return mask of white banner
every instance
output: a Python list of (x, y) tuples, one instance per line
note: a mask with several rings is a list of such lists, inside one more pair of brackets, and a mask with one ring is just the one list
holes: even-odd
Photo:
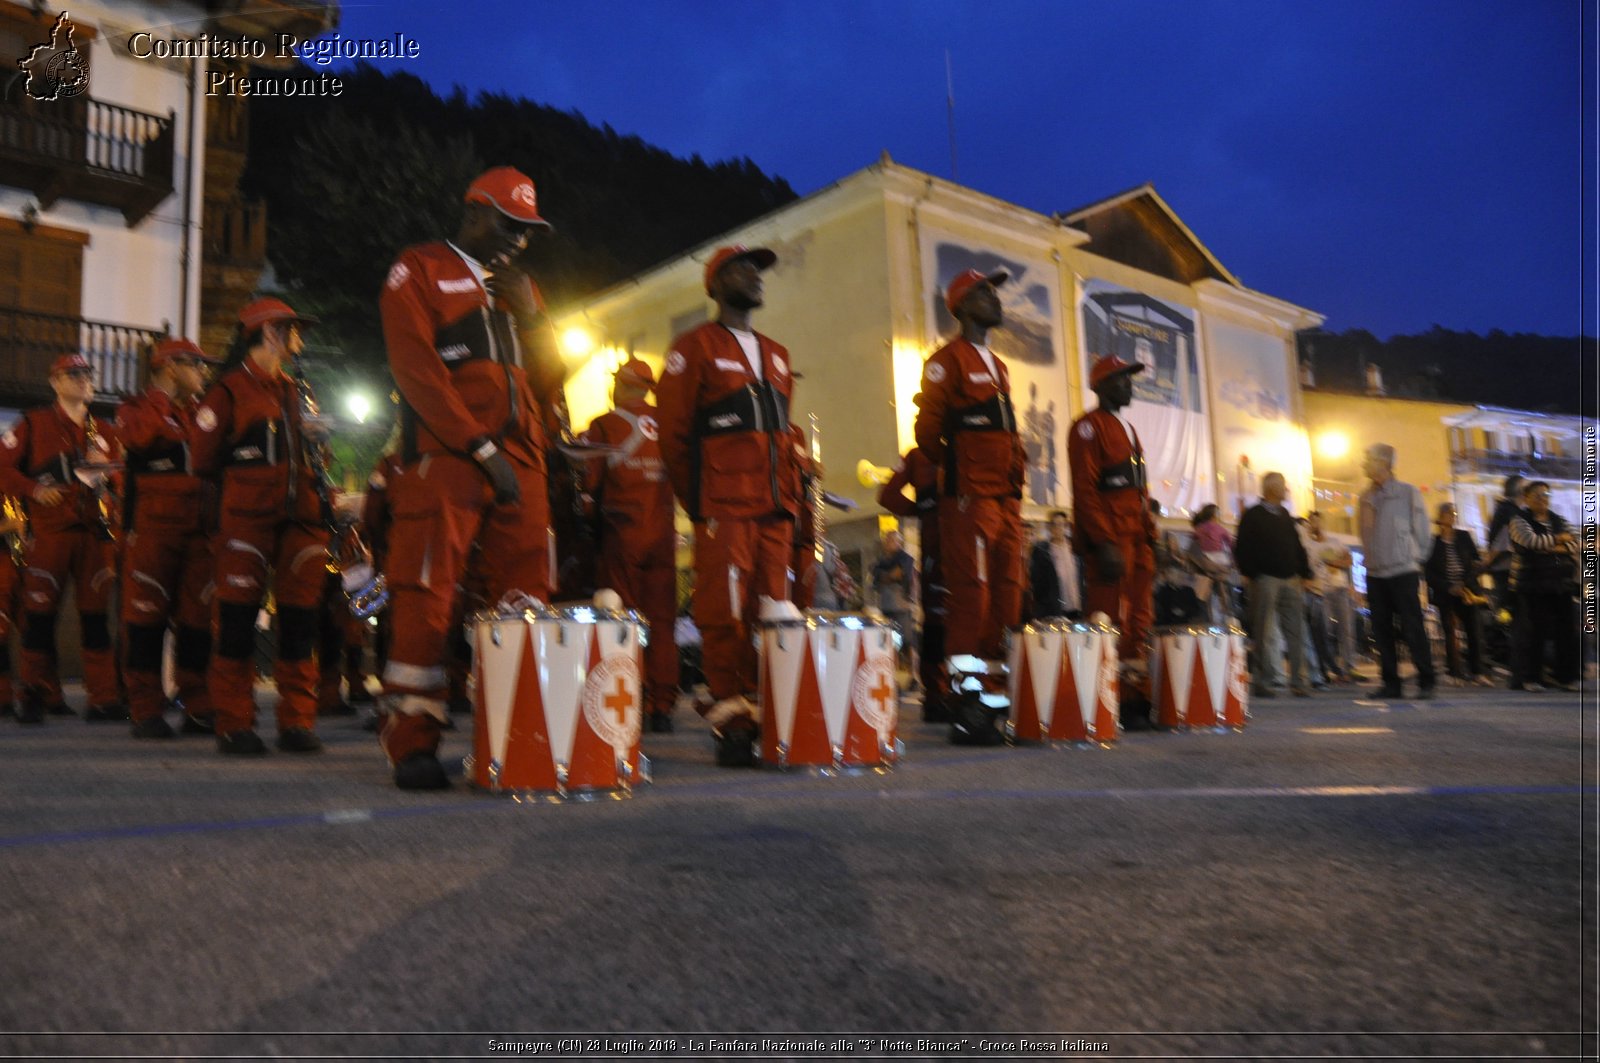
[(1289, 352), (1284, 338), (1207, 317), (1208, 366), (1216, 381), (1215, 438), (1222, 457), (1218, 470), (1223, 480), (1218, 500), (1229, 520), (1235, 520), (1259, 498), (1259, 478), (1271, 471), (1283, 473), (1297, 510), (1303, 511), (1313, 489), (1310, 445), (1304, 428), (1293, 421)]

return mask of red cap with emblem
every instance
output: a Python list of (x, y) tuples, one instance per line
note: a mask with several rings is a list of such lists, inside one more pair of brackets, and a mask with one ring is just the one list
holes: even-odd
[(975, 269), (968, 269), (955, 277), (946, 288), (945, 303), (952, 316), (961, 303), (976, 286), (986, 282), (997, 287), (1007, 281), (1010, 277), (1009, 271), (1002, 269), (985, 274)]
[(240, 311), (239, 318), (240, 323), (247, 332), (252, 332), (270, 323), (280, 321), (293, 321), (309, 326), (317, 324), (319, 319), (298, 313), (284, 301), (273, 297), (266, 297), (255, 301), (247, 305)]
[(170, 337), (159, 342), (154, 348), (150, 357), (150, 366), (152, 370), (159, 370), (175, 360), (189, 359), (214, 363), (219, 360), (209, 355), (193, 341), (179, 337)]
[(656, 382), (652, 371), (647, 363), (636, 357), (632, 357), (617, 369), (614, 376), (619, 379), (628, 378), (644, 385), (650, 389), (654, 389)]
[(538, 214), (536, 190), (531, 179), (513, 167), (502, 166), (489, 169), (474, 180), (465, 193), (464, 202), (492, 206), (508, 217), (523, 224), (552, 229), (551, 225)]
[(1123, 373), (1137, 373), (1143, 371), (1145, 367), (1142, 363), (1126, 361), (1115, 355), (1107, 355), (1096, 360), (1091, 369), (1090, 380), (1091, 389), (1096, 388), (1107, 379)]
[(776, 253), (767, 248), (749, 248), (743, 245), (731, 245), (718, 248), (707, 263), (703, 277), (705, 289), (709, 295), (712, 291), (712, 284), (718, 272), (725, 266), (734, 260), (747, 258), (753, 261), (759, 270), (764, 270), (772, 266), (777, 260)]
[(85, 356), (79, 353), (69, 353), (59, 357), (51, 364), (50, 376), (81, 370), (93, 371), (93, 365)]

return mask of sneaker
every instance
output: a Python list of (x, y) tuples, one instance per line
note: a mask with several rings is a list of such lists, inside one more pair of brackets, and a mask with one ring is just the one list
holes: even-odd
[(217, 735), (216, 739), (219, 752), (226, 755), (252, 756), (265, 754), (267, 750), (265, 743), (255, 731), (247, 729)]
[(997, 725), (1001, 715), (997, 710), (984, 704), (977, 692), (968, 691), (957, 695), (947, 701), (950, 722), (949, 741), (954, 745), (987, 747), (1001, 744), (1004, 738)]
[(721, 767), (759, 767), (759, 759), (756, 749), (756, 741), (760, 729), (751, 717), (737, 717), (728, 722), (721, 730), (713, 729), (712, 734), (715, 752), (715, 763)]
[(126, 722), (130, 720), (129, 711), (125, 704), (117, 702), (103, 705), (91, 705), (86, 709), (84, 717), (86, 722), (90, 723), (109, 722)]
[(441, 763), (433, 753), (413, 753), (394, 766), (394, 783), (401, 790), (442, 790), (450, 787), (450, 781)]
[(163, 716), (158, 715), (133, 723), (130, 730), (133, 738), (154, 740), (175, 738), (177, 734)]
[(292, 753), (315, 753), (323, 750), (323, 744), (311, 729), (297, 727), (284, 730), (279, 733), (275, 744), (278, 751)]

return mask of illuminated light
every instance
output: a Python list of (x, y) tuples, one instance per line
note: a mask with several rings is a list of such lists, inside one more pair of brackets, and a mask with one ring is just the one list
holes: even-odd
[(561, 337), (561, 346), (568, 355), (574, 357), (584, 357), (591, 353), (597, 346), (595, 337), (587, 330), (576, 326), (565, 329)]
[(347, 410), (357, 423), (364, 423), (372, 411), (372, 402), (366, 395), (359, 393), (353, 393), (346, 397), (346, 406)]
[(1344, 457), (1349, 453), (1350, 443), (1348, 436), (1343, 432), (1335, 430), (1330, 430), (1322, 433), (1317, 440), (1318, 453), (1325, 458), (1335, 459)]

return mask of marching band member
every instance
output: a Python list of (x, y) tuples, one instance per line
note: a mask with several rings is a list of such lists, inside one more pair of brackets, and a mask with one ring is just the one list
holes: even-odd
[[(948, 676), (945, 671), (945, 635), (947, 591), (939, 562), (938, 468), (919, 447), (913, 447), (905, 456), (888, 481), (883, 484), (876, 499), (880, 506), (897, 517), (918, 519), (920, 547), (919, 583), (923, 615), (918, 658), (919, 680), (923, 688), (923, 718), (925, 722), (948, 722), (947, 690)], [(913, 489), (914, 500), (904, 494), (906, 487)]]
[[(1091, 366), (1090, 383), (1100, 404), (1077, 419), (1067, 435), (1073, 497), (1074, 549), (1084, 560), (1084, 613), (1104, 613), (1121, 631), (1118, 652), (1126, 676), (1146, 658), (1145, 642), (1154, 616), (1153, 593), (1157, 531), (1150, 511), (1144, 454), (1137, 433), (1122, 411), (1132, 400), (1132, 376), (1145, 366), (1106, 354)], [(1123, 725), (1137, 727), (1148, 723), (1145, 713), (1124, 711)], [(1133, 694), (1135, 689), (1125, 682), (1124, 693)]]
[(645, 728), (659, 732), (672, 731), (671, 714), (678, 686), (678, 653), (674, 630), (676, 614), (676, 578), (672, 488), (662, 463), (656, 407), (646, 400), (656, 383), (648, 364), (633, 357), (614, 374), (614, 409), (594, 419), (581, 439), (614, 448), (609, 454), (587, 461), (584, 488), (599, 510), (600, 524), (596, 585), (616, 590), (626, 607), (638, 611), (649, 624), (650, 637), (645, 653)]
[(253, 700), (255, 624), (270, 579), (276, 606), (278, 641), (274, 677), (279, 696), (276, 712), (278, 750), (306, 754), (323, 748), (314, 732), (317, 672), (313, 654), (317, 633), (317, 613), (326, 582), (328, 534), (316, 476), (307, 459), (310, 447), (326, 442), (328, 427), (305, 418), (301, 391), (286, 369), (303, 351), (302, 330), (315, 323), (280, 300), (264, 297), (241, 309), (234, 365), (222, 373), (195, 411), (191, 443), (195, 474), (221, 480), (216, 542), (217, 639), (206, 680), (220, 753), (251, 756), (267, 750), (255, 729), (256, 707)]
[(121, 403), (116, 423), (127, 458), (124, 555), (121, 587), (124, 669), (134, 738), (163, 740), (176, 734), (163, 716), (166, 702), (161, 673), (164, 638), (170, 625), (175, 629), (175, 674), (188, 732), (210, 733), (213, 729), (205, 678), (210, 655), (214, 554), (203, 516), (205, 483), (191, 471), (190, 444), (197, 398), (204, 390), (212, 358), (190, 339), (172, 338), (159, 341), (150, 357), (151, 384), (145, 391)]
[(393, 640), (383, 679), (389, 714), (380, 738), (400, 789), (439, 789), (450, 785), (436, 754), (447, 715), (446, 647), (470, 547), (480, 545), (481, 571), (491, 603), (511, 591), (546, 600), (550, 591), (549, 512), (542, 412), (560, 389), (563, 371), (540, 297), (530, 278), (512, 265), (535, 228), (550, 228), (539, 213), (533, 181), (509, 166), (483, 172), (467, 189), (465, 214), (454, 240), (419, 244), (400, 252), (379, 298), (388, 358), (402, 401), (402, 468), (387, 487), (392, 520), (388, 558)]
[(27, 543), (27, 528), (22, 505), (7, 495), (0, 502), (0, 598), (0, 716), (9, 716), (15, 713), (10, 645), (18, 604), (18, 595)]
[(49, 378), (57, 400), (52, 405), (27, 411), (14, 427), (0, 436), (0, 492), (24, 498), (33, 535), (22, 580), (22, 693), (16, 716), (22, 724), (42, 724), (46, 712), (65, 713), (57, 668), (55, 633), (58, 605), (68, 579), (73, 582), (81, 620), (81, 643), (89, 705), (84, 717), (91, 722), (126, 720), (128, 716), (121, 699), (107, 613), (116, 570), (116, 552), (111, 516), (104, 508), (104, 475), (78, 471), (114, 460), (116, 445), (108, 426), (99, 424), (88, 408), (95, 394), (94, 368), (84, 356), (74, 353), (55, 359)]
[(793, 387), (786, 348), (750, 328), (750, 313), (763, 304), (762, 271), (774, 264), (777, 256), (769, 249), (734, 246), (718, 248), (704, 268), (704, 286), (719, 308), (717, 318), (673, 339), (658, 390), (661, 450), (675, 494), (694, 522), (695, 620), (703, 639), (703, 664), (713, 703), (700, 709), (711, 726), (719, 766), (755, 766), (758, 716), (750, 697), (757, 685), (757, 660), (750, 633), (761, 599), (789, 600), (788, 574), (799, 483), (792, 461), (788, 411)]
[(816, 558), (817, 533), (816, 492), (822, 491), (822, 487), (804, 429), (798, 423), (791, 423), (792, 453), (795, 471), (799, 477), (799, 502), (795, 517), (790, 566), (791, 599), (800, 610), (813, 608), (817, 598), (815, 584), (819, 571)]
[(1008, 369), (986, 345), (988, 331), (1002, 322), (1002, 309), (996, 288), (1010, 277), (1004, 269), (987, 274), (969, 269), (952, 280), (946, 290), (945, 304), (960, 326), (960, 335), (931, 355), (925, 365), (914, 429), (919, 450), (943, 470), (939, 511), (940, 560), (947, 589), (946, 665), (960, 693), (951, 706), (951, 742), (958, 744), (994, 745), (1002, 739), (995, 725), (1004, 707), (1005, 631), (1020, 618), (1023, 537), (1020, 513), (1025, 461), (1010, 395)]

